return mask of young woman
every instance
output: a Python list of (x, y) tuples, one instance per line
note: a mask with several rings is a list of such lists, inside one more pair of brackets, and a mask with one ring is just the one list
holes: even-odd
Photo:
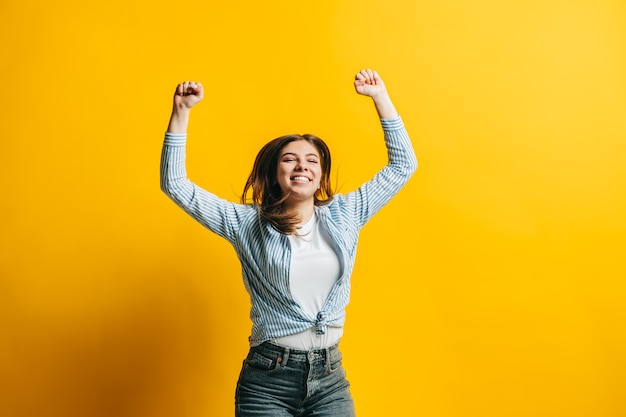
[(202, 100), (204, 92), (201, 84), (187, 81), (178, 85), (175, 92), (173, 109), (163, 147), (161, 166), (161, 189), (175, 202), (200, 223), (232, 244), (241, 262), (244, 284), (250, 296), (252, 328), (249, 353), (243, 364), (235, 395), (236, 417), (259, 416), (271, 417), (294, 416), (354, 416), (354, 407), (338, 347), (343, 330), (359, 231), (405, 184), (417, 167), (417, 161), (405, 128), (379, 75), (373, 70), (363, 70), (355, 75), (354, 85), (358, 94), (371, 97), (381, 122), (388, 153), (388, 164), (370, 180), (356, 190), (345, 195), (334, 195), (330, 184), (331, 157), (326, 144), (314, 135), (288, 135), (269, 141), (258, 154), (239, 203), (228, 202), (199, 187), (187, 179), (185, 164), (186, 132), (191, 108)]

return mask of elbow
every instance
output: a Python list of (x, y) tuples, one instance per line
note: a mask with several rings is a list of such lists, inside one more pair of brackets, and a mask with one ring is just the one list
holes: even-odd
[(405, 167), (405, 173), (407, 177), (408, 178), (409, 178), (415, 173), (418, 168), (418, 162), (414, 155), (406, 164)]
[(418, 168), (418, 161), (414, 156), (412, 157), (405, 158), (401, 161), (395, 161), (397, 162), (390, 165), (390, 166), (396, 174), (394, 175), (403, 182), (408, 181)]
[(167, 195), (170, 195), (170, 192), (171, 188), (169, 182), (162, 176), (161, 175), (160, 182), (160, 187), (161, 191)]
[(160, 187), (161, 191), (165, 194), (169, 196), (170, 194), (169, 189), (165, 183), (161, 182)]
[(419, 165), (416, 157), (413, 157), (411, 161), (410, 168), (409, 167), (410, 173), (411, 176), (417, 170)]
[(176, 193), (176, 189), (181, 188), (174, 182), (164, 177), (161, 177), (160, 182), (160, 187), (161, 191), (169, 197), (173, 199)]

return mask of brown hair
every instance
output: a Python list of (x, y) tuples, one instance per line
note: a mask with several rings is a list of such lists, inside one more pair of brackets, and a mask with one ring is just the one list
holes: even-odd
[(284, 234), (291, 234), (295, 232), (300, 219), (296, 214), (283, 212), (283, 204), (289, 195), (283, 195), (277, 181), (278, 162), (282, 149), (288, 144), (295, 141), (304, 140), (313, 145), (319, 153), (321, 165), (320, 187), (314, 195), (314, 204), (318, 206), (327, 204), (331, 201), (334, 194), (330, 184), (331, 158), (329, 148), (323, 140), (315, 135), (307, 134), (301, 135), (293, 134), (279, 137), (265, 144), (257, 155), (251, 172), (245, 184), (241, 198), (241, 203), (245, 204), (249, 202), (248, 193), (252, 190), (251, 203), (257, 206), (261, 217), (268, 222), (278, 231)]

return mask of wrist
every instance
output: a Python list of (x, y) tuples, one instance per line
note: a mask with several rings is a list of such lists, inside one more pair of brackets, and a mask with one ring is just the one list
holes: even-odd
[(191, 108), (186, 105), (183, 103), (174, 103), (172, 110), (172, 115), (188, 116), (190, 112)]
[(169, 123), (167, 131), (171, 133), (185, 133), (187, 129), (189, 121), (189, 113), (190, 113), (188, 108), (178, 108), (175, 106), (172, 112)]
[(376, 103), (391, 102), (390, 96), (389, 95), (387, 91), (385, 90), (371, 95), (372, 100)]
[(394, 105), (386, 91), (380, 93), (375, 96), (372, 96), (378, 115), (382, 119), (395, 119), (398, 115)]

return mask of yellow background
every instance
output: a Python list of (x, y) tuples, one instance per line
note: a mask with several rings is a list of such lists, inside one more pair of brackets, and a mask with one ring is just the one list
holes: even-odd
[(406, 188), (362, 232), (343, 349), (359, 416), (502, 417), (626, 417), (626, 165), (626, 4), (621, 0), (270, 1), (266, 2), (156, 1), (3, 1), (0, 5), (1, 67), (2, 196), (0, 228), (0, 415), (11, 417), (232, 416), (234, 386), (247, 346), (249, 304), (232, 247), (191, 220), (160, 192), (158, 178), (160, 150), (175, 84), (186, 79), (203, 81), (208, 95), (191, 116), (188, 167), (192, 180), (224, 197), (236, 200), (258, 149), (266, 141), (281, 134), (311, 132), (326, 138), (333, 151), (335, 184), (344, 192), (354, 189), (385, 164), (384, 148), (372, 104), (352, 91), (352, 76), (361, 67), (375, 67), (383, 76), (415, 144), (421, 167)]

